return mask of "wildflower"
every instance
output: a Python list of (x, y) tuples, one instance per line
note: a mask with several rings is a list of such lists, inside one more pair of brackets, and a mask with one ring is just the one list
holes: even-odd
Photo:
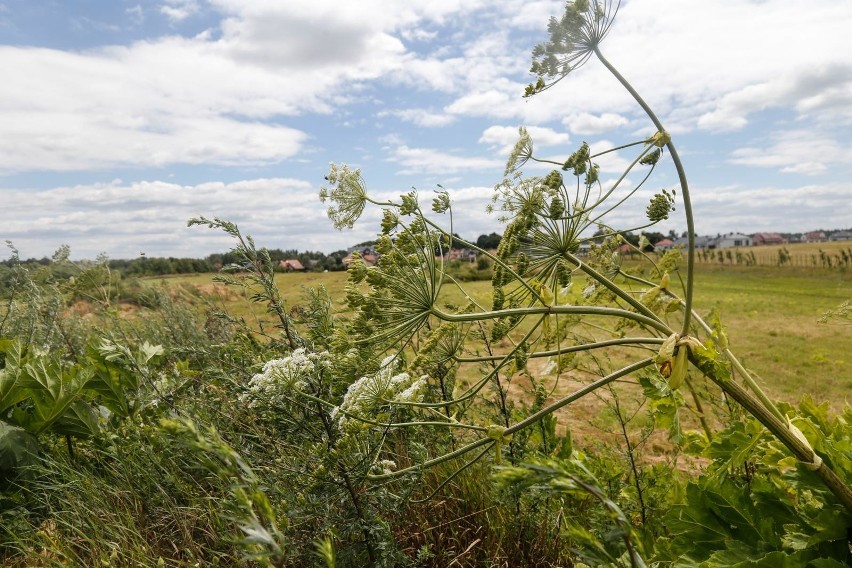
[(508, 175), (512, 172), (521, 167), (530, 159), (533, 153), (533, 142), (526, 128), (522, 126), (519, 129), (520, 137), (513, 148), (507, 161), (504, 175)]
[(370, 416), (380, 407), (393, 402), (400, 403), (419, 402), (422, 398), (422, 393), (426, 383), (426, 376), (414, 380), (409, 373), (404, 372), (396, 373), (400, 365), (398, 357), (390, 356), (384, 359), (376, 373), (362, 377), (350, 385), (340, 405), (332, 414), (332, 418), (337, 419), (340, 429), (344, 431), (352, 429), (357, 422), (351, 415)]
[(346, 164), (341, 167), (331, 163), (329, 173), (325, 179), (334, 187), (330, 192), (328, 188), (323, 187), (320, 192), (320, 199), (323, 203), (329, 199), (337, 205), (330, 206), (327, 211), (329, 217), (332, 221), (336, 229), (351, 228), (361, 215), (367, 200), (366, 189), (359, 169), (352, 171)]
[(543, 77), (562, 79), (572, 71), (582, 66), (594, 52), (607, 34), (620, 5), (620, 0), (576, 0), (566, 4), (565, 12), (560, 20), (552, 17), (548, 25), (550, 40), (545, 44), (540, 44), (534, 48), (531, 72), (539, 76), (538, 82), (526, 88), (525, 97), (549, 88)]
[(271, 360), (265, 363), (261, 373), (256, 374), (250, 379), (247, 392), (239, 398), (251, 407), (263, 406), (274, 407), (281, 405), (286, 399), (294, 397), (295, 391), (311, 391), (311, 382), (315, 381), (322, 372), (331, 366), (330, 356), (328, 352), (314, 353), (308, 353), (303, 347), (294, 351), (287, 357)]

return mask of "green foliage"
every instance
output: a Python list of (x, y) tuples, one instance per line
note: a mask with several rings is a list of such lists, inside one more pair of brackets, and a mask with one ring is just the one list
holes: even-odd
[(498, 468), (494, 478), (500, 483), (513, 490), (533, 490), (551, 495), (569, 495), (582, 499), (590, 497), (598, 501), (605, 511), (611, 525), (604, 532), (594, 533), (567, 516), (563, 534), (578, 546), (577, 552), (580, 560), (590, 562), (597, 566), (621, 566), (644, 567), (642, 544), (638, 533), (619, 506), (601, 490), (599, 481), (581, 461), (577, 458), (568, 460), (541, 460), (522, 464), (514, 467)]
[[(849, 409), (836, 418), (806, 398), (796, 408), (772, 403), (733, 352), (717, 314), (702, 319), (692, 308), (694, 251), (686, 251), (685, 275), (680, 273), (680, 253), (654, 254), (650, 242), (662, 237), (652, 227), (673, 212), (675, 190), (662, 189), (645, 208), (649, 224), (611, 227), (612, 211), (631, 207), (642, 212), (634, 197), (668, 156), (677, 170), (688, 233), (694, 231), (686, 179), (671, 138), (651, 110), (599, 51), (618, 4), (577, 0), (549, 25), (550, 41), (533, 51), (533, 69), (540, 77), (526, 92), (539, 93), (595, 55), (630, 92), (653, 124), (655, 135), (594, 153), (586, 142), (555, 160), (538, 157), (524, 127), (491, 202), (506, 224), (502, 237), (483, 236), (476, 267), (463, 267), (443, 257), (454, 246), (477, 248), (453, 232), (451, 193), (439, 187), (430, 210), (451, 224), (445, 229), (425, 211), (415, 190), (383, 203), (369, 197), (361, 171), (333, 165), (320, 195), (336, 228), (352, 227), (369, 205), (383, 208), (375, 267), (354, 254), (342, 307), (323, 289), (305, 291), (301, 302), (277, 289), (275, 271), (279, 253), (260, 248), (233, 223), (218, 218), (189, 221), (228, 233), (235, 243), (215, 281), (239, 288), (274, 319), (274, 329), (210, 309), (192, 290), (129, 285), (139, 310), (122, 318), (113, 306), (123, 285), (104, 258), (89, 266), (69, 263), (67, 247), (34, 270), (16, 264), (3, 276), (6, 293), (0, 324), (0, 507), (2, 559), (24, 564), (99, 565), (227, 565), (347, 566), (558, 565), (644, 566), (646, 562), (677, 566), (827, 566), (848, 561), (852, 466)], [(596, 160), (606, 152), (632, 149), (633, 158), (619, 179), (601, 180)], [(567, 429), (577, 401), (595, 399), (586, 428)], [(463, 282), (490, 272), (492, 292), (484, 302)], [(78, 299), (97, 307), (90, 324), (68, 313)], [(678, 459), (706, 465), (699, 477), (682, 482)], [(550, 164), (546, 177), (525, 177), (519, 168), (529, 161)], [(632, 260), (623, 262), (618, 248), (632, 241)], [(718, 254), (716, 262), (733, 264), (733, 254)]]
[[(826, 565), (839, 565), (850, 560), (847, 531), (852, 522), (852, 515), (839, 504), (811, 470), (785, 455), (778, 442), (769, 435), (756, 420), (734, 423), (701, 448), (702, 455), (712, 460), (711, 466), (699, 480), (688, 485), (685, 503), (674, 506), (666, 517), (666, 525), (671, 529), (671, 538), (659, 544), (661, 557), (683, 566), (792, 566), (819, 565), (818, 558)], [(819, 440), (818, 451), (824, 460), (829, 460), (842, 478), (852, 476), (852, 460), (849, 455), (852, 439), (848, 426), (852, 413), (848, 408), (842, 417), (829, 418), (826, 405), (817, 406), (806, 397), (796, 409), (785, 407), (786, 412), (798, 411), (797, 426), (815, 443)]]
[(25, 429), (34, 434), (50, 431), (57, 435), (86, 437), (98, 431), (97, 423), (91, 408), (84, 403), (85, 390), (93, 370), (75, 365), (63, 365), (57, 356), (52, 356), (33, 350), (26, 351), (19, 342), (14, 340), (0, 340), (0, 350), (4, 355), (4, 366), (0, 371), (0, 413), (8, 423)]
[(39, 450), (36, 437), (22, 428), (10, 425), (0, 420), (0, 490), (7, 489), (9, 483), (19, 477), (26, 476), (27, 470), (36, 464)]

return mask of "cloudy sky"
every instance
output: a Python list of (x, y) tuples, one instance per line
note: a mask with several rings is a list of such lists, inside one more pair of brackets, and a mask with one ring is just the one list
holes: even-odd
[[(331, 161), (360, 167), (371, 193), (395, 196), (414, 187), (426, 198), (439, 183), (453, 193), (457, 231), (469, 239), (501, 228), (496, 218), (483, 212), (520, 125), (529, 126), (539, 153), (562, 160), (585, 140), (597, 148), (634, 141), (650, 134), (649, 122), (601, 65), (592, 61), (556, 87), (533, 99), (523, 100), (532, 47), (545, 39), (548, 16), (560, 14), (564, 2), (544, 0), (357, 0), (146, 0), (0, 0), (0, 240), (11, 240), (24, 258), (49, 255), (61, 244), (71, 245), (72, 257), (198, 256), (229, 249), (228, 239), (205, 228), (186, 228), (187, 218), (200, 215), (230, 219), (266, 247), (333, 251), (372, 237), (378, 229), (375, 215), (367, 215), (351, 232), (335, 232), (316, 196)], [(655, 108), (678, 146), (690, 177), (699, 233), (805, 230), (852, 227), (852, 2), (814, 2), (810, 0), (721, 0), (714, 2), (625, 0), (602, 50)], [(650, 187), (610, 221), (617, 224), (638, 223), (651, 193), (676, 182), (668, 162)], [(613, 179), (631, 155), (622, 151), (601, 162), (603, 179)], [(663, 231), (686, 229), (679, 215), (662, 226)]]

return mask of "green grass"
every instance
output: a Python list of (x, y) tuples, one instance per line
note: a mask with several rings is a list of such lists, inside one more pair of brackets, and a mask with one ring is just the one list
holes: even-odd
[[(697, 269), (695, 307), (699, 314), (706, 315), (713, 308), (717, 309), (728, 332), (732, 350), (758, 378), (773, 397), (792, 402), (807, 393), (818, 401), (828, 401), (836, 411), (849, 402), (849, 394), (852, 390), (852, 342), (848, 328), (838, 324), (821, 324), (817, 321), (825, 311), (836, 307), (843, 301), (852, 298), (852, 273), (838, 270), (725, 266), (698, 264)], [(280, 274), (275, 278), (289, 307), (301, 303), (304, 288), (325, 285), (335, 302), (335, 311), (344, 311), (343, 299), (346, 276), (345, 272)], [(250, 320), (256, 317), (264, 321), (271, 321), (260, 306), (251, 306), (242, 292), (213, 287), (210, 274), (166, 278), (171, 286), (193, 286), (210, 293), (214, 303)], [(486, 307), (490, 308), (490, 281), (464, 282), (465, 290)], [(442, 296), (449, 303), (464, 304), (465, 300), (459, 289), (450, 283)]]
[(852, 391), (852, 339), (849, 335), (849, 328), (835, 323), (821, 324), (817, 321), (825, 311), (835, 308), (843, 301), (852, 298), (852, 274), (838, 271), (794, 270), (781, 270), (770, 268), (699, 266), (694, 306), (703, 314), (716, 307), (728, 332), (732, 349), (750, 370), (754, 371), (774, 396), (791, 402), (808, 393), (818, 401), (829, 401), (836, 410), (849, 402), (849, 395)]

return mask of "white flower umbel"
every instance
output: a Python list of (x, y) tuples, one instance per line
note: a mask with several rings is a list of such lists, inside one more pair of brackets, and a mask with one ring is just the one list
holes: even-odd
[(341, 430), (345, 430), (353, 423), (353, 419), (346, 414), (350, 414), (369, 417), (377, 407), (392, 402), (398, 402), (402, 403), (422, 401), (422, 392), (426, 383), (426, 377), (415, 379), (405, 372), (397, 373), (400, 359), (390, 356), (383, 360), (378, 371), (374, 374), (362, 377), (350, 385), (339, 408), (333, 414), (333, 418), (339, 415), (338, 422)]
[(331, 363), (328, 352), (310, 353), (303, 348), (298, 348), (287, 357), (271, 360), (264, 364), (262, 372), (253, 376), (249, 382), (248, 390), (241, 399), (246, 402), (252, 407), (263, 406), (276, 406), (284, 402), (288, 398), (293, 398), (295, 391), (312, 392), (311, 383), (317, 381), (323, 370), (329, 368)]

